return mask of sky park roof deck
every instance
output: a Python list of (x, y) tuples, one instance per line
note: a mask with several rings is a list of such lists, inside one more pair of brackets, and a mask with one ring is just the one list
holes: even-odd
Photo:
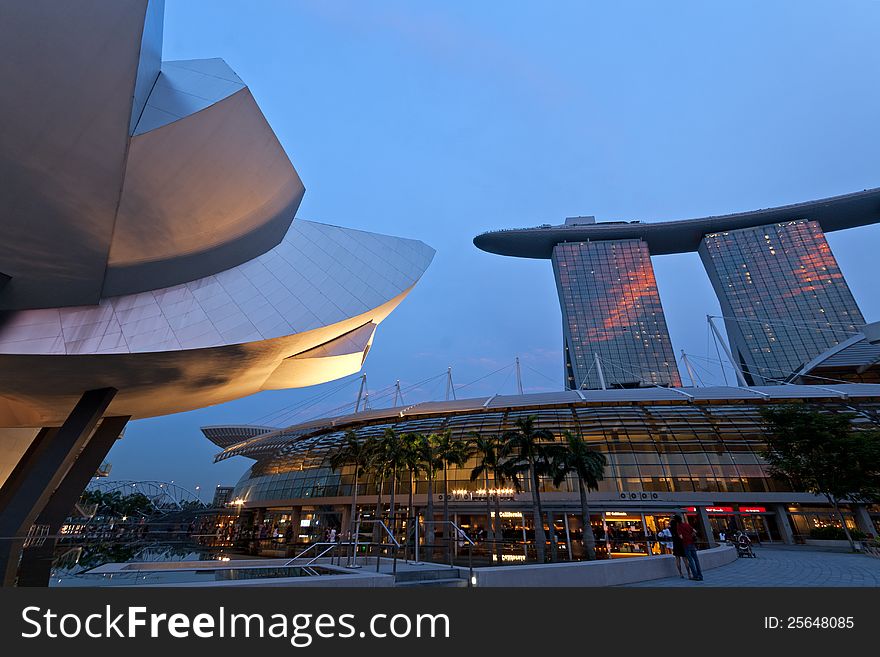
[(564, 242), (640, 239), (646, 242), (652, 255), (663, 255), (696, 251), (705, 234), (748, 228), (800, 219), (809, 219), (818, 222), (825, 232), (848, 229), (880, 222), (880, 187), (817, 200), (776, 207), (723, 215), (660, 222), (612, 221), (589, 223), (590, 217), (565, 225), (543, 225), (537, 227), (489, 231), (476, 236), (472, 242), (481, 250), (500, 255), (541, 259), (550, 259), (555, 245)]

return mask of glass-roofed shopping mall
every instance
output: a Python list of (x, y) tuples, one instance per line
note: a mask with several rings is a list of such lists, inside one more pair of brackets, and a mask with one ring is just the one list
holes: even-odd
[[(806, 403), (827, 413), (855, 413), (854, 424), (868, 428), (880, 426), (880, 384), (754, 386), (585, 390), (422, 403), (323, 419), (276, 430), (266, 427), (210, 427), (202, 431), (221, 448), (217, 461), (240, 455), (256, 460), (235, 487), (233, 510), (226, 522), (230, 540), (235, 532), (250, 531), (267, 540), (263, 546), (270, 554), (285, 542), (311, 542), (335, 528), (341, 532), (349, 528), (355, 475), (351, 465), (335, 469), (329, 463), (351, 430), (359, 438), (384, 435), (388, 428), (400, 435), (449, 433), (454, 440), (466, 441), (478, 436), (500, 436), (516, 427), (517, 418), (534, 417), (536, 428), (548, 430), (558, 440), (568, 431), (579, 435), (608, 458), (599, 490), (590, 493), (591, 521), (601, 555), (632, 556), (659, 552), (656, 534), (674, 513), (690, 514), (693, 524), (717, 541), (722, 534), (738, 528), (760, 541), (792, 542), (836, 521), (826, 501), (771, 478), (759, 454), (765, 444), (760, 409), (773, 404)], [(488, 533), (486, 488), (503, 524), (504, 560), (528, 559), (534, 538), (531, 494), (527, 480), (518, 492), (507, 482), (470, 478), (477, 461), (473, 458), (461, 467), (448, 467), (449, 518), (478, 540)], [(577, 481), (569, 477), (558, 486), (542, 479), (540, 500), (553, 519), (557, 548), (575, 558), (581, 557), (582, 516)], [(845, 519), (851, 528), (876, 535), (880, 529), (880, 507), (849, 504)], [(365, 518), (374, 515), (380, 486), (368, 471), (358, 479), (358, 514)], [(422, 519), (428, 502), (428, 483), (425, 474), (415, 476), (413, 506)], [(406, 515), (411, 483), (407, 474), (396, 488), (398, 514)], [(434, 479), (434, 513), (442, 509), (444, 485), (441, 472)], [(384, 483), (383, 513), (387, 512), (389, 485)], [(405, 517), (398, 519), (396, 531), (405, 534)]]

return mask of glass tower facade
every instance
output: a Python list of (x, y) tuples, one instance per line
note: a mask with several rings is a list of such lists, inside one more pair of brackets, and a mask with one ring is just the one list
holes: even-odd
[(762, 385), (780, 382), (805, 363), (857, 332), (864, 319), (829, 247), (821, 227), (816, 221), (799, 220), (758, 227), (708, 234), (703, 239), (699, 252), (720, 302), (732, 351), (749, 384)]
[(562, 310), (566, 375), (566, 388), (571, 389), (595, 389), (601, 387), (600, 369), (597, 365), (597, 355), (606, 387), (681, 386), (647, 244), (640, 239), (629, 240), (561, 243), (553, 248), (552, 259)]

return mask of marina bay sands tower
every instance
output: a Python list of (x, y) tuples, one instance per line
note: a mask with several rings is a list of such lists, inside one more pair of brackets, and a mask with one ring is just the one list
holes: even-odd
[[(566, 242), (555, 245), (551, 256), (563, 314), (566, 387), (570, 389), (605, 387), (609, 382), (626, 387), (648, 384), (677, 386), (681, 384), (655, 278), (647, 243), (640, 239)], [(568, 225), (578, 225), (578, 219), (568, 219)]]
[(562, 313), (566, 389), (584, 389), (681, 385), (650, 256), (698, 251), (721, 305), (729, 343), (729, 354), (741, 384), (768, 385), (784, 382), (802, 365), (855, 334), (865, 322), (823, 233), (880, 222), (880, 188), (815, 201), (730, 215), (652, 223), (636, 221), (596, 222), (593, 217), (571, 217), (562, 225), (486, 232), (473, 239), (476, 246), (484, 251), (509, 256), (550, 259), (554, 269)]

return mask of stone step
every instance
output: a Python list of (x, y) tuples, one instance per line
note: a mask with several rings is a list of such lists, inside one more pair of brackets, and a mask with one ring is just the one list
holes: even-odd
[(453, 568), (443, 568), (439, 569), (425, 569), (398, 571), (395, 577), (395, 581), (399, 583), (404, 582), (423, 581), (427, 581), (443, 579), (458, 579), (459, 575), (457, 569)]
[(465, 579), (455, 578), (456, 579), (449, 578), (447, 579), (419, 580), (398, 582), (394, 585), (397, 587), (451, 587), (462, 588), (467, 587), (467, 582)]

